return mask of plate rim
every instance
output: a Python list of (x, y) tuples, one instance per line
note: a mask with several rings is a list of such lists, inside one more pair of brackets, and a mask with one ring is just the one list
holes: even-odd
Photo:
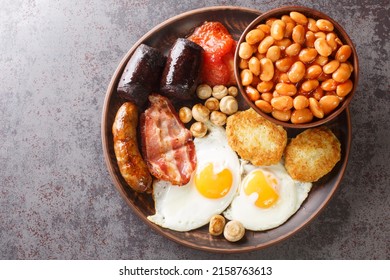
[[(101, 127), (101, 137), (104, 159), (108, 171), (115, 188), (120, 194), (127, 204), (140, 219), (159, 234), (166, 238), (170, 239), (176, 243), (193, 249), (205, 251), (213, 253), (222, 253), (226, 254), (243, 253), (264, 249), (287, 239), (306, 227), (321, 213), (339, 188), (341, 182), (347, 167), (352, 139), (352, 130), (349, 106), (345, 108), (347, 128), (347, 138), (345, 144), (345, 161), (341, 167), (340, 171), (337, 175), (335, 185), (326, 197), (326, 198), (317, 208), (319, 209), (306, 218), (303, 224), (293, 230), (270, 241), (249, 248), (237, 246), (237, 248), (215, 248), (194, 244), (184, 239), (180, 239), (159, 226), (147, 221), (145, 215), (140, 211), (130, 202), (122, 188), (121, 184), (116, 173), (111, 164), (111, 160), (109, 154), (109, 142), (106, 135), (109, 130), (107, 128), (109, 106), (113, 93), (112, 89), (119, 79), (119, 75), (124, 69), (131, 55), (139, 45), (157, 31), (170, 24), (191, 15), (199, 14), (217, 10), (219, 11), (228, 10), (238, 10), (259, 15), (264, 12), (256, 9), (237, 6), (210, 6), (208, 7), (200, 8), (187, 11), (169, 18), (156, 25), (136, 41), (120, 61), (111, 77), (110, 82), (105, 93), (104, 101), (102, 110)], [(336, 119), (340, 118), (339, 115)]]

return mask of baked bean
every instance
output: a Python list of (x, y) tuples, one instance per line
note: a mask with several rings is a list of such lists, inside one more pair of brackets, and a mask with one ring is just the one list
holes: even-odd
[(268, 58), (273, 62), (277, 61), (280, 57), (281, 55), (281, 51), (279, 47), (277, 46), (271, 46), (268, 50), (266, 54), (267, 59)]
[(340, 62), (337, 60), (333, 60), (327, 63), (327, 64), (323, 66), (323, 72), (327, 74), (330, 74), (336, 71), (340, 65)]
[(351, 75), (351, 71), (349, 65), (345, 63), (341, 63), (337, 70), (334, 73), (333, 71), (332, 77), (336, 82), (341, 83), (346, 82), (344, 81), (348, 80)]
[(291, 19), (292, 18), (288, 15), (283, 15), (281, 18), (281, 20), (285, 22), (286, 24), (289, 23), (293, 23), (295, 26), (295, 21)]
[(321, 84), (321, 88), (325, 91), (329, 91), (336, 90), (337, 85), (338, 85), (336, 81), (333, 79), (328, 79), (324, 81)]
[(239, 68), (242, 69), (247, 69), (248, 67), (248, 59), (244, 59), (240, 58), (239, 64)]
[(275, 40), (274, 39), (272, 36), (267, 36), (261, 41), (258, 47), (258, 52), (262, 54), (264, 54), (268, 51), (269, 47), (273, 45)]
[(305, 25), (308, 23), (308, 20), (306, 16), (301, 13), (293, 11), (291, 13), (290, 11), (290, 15), (289, 13), (291, 19), (298, 23), (298, 24)]
[(303, 91), (308, 92), (310, 92), (317, 88), (319, 85), (319, 81), (317, 80), (306, 80), (306, 81), (302, 83), (301, 87)]
[(336, 41), (337, 35), (335, 33), (331, 32), (327, 34), (326, 35), (326, 40), (328, 44), (332, 49), (334, 52), (337, 49), (338, 45)]
[(258, 82), (257, 89), (258, 91), (262, 93), (270, 92), (274, 85), (272, 81), (263, 81), (259, 83)]
[(332, 49), (328, 44), (325, 38), (319, 38), (314, 42), (314, 46), (318, 53), (322, 56), (328, 57), (332, 53)]
[(250, 31), (249, 31), (246, 36), (245, 38), (246, 42), (252, 45), (253, 45), (261, 41), (265, 36), (264, 32), (260, 29), (254, 29)]
[(343, 83), (339, 84), (336, 89), (336, 92), (337, 96), (342, 97), (346, 96), (347, 95), (351, 92), (353, 88), (353, 84), (351, 80), (348, 80)]
[(275, 119), (286, 122), (290, 120), (291, 116), (291, 110), (284, 111), (276, 110), (275, 109), (272, 111), (272, 115)]
[(308, 63), (314, 60), (316, 57), (318, 53), (316, 49), (312, 48), (305, 48), (301, 50), (299, 54), (299, 59), (303, 62)]
[(275, 89), (272, 94), (273, 96), (273, 98), (281, 96)]
[(318, 55), (314, 61), (314, 63), (319, 64), (317, 65), (323, 66), (328, 62), (329, 58), (324, 56), (319, 55), (319, 57)]
[(281, 95), (293, 96), (297, 93), (297, 89), (295, 85), (293, 84), (281, 83), (277, 83), (275, 87), (276, 92)]
[(294, 62), (294, 61), (295, 60), (290, 57), (284, 57), (286, 58), (279, 59), (279, 60), (275, 62), (275, 66), (279, 71), (283, 72), (287, 72), (290, 68)]
[(324, 92), (322, 88), (321, 87), (317, 87), (312, 93), (312, 95), (316, 100), (320, 100), (324, 95)]
[(261, 54), (258, 52), (256, 52), (255, 54), (255, 58), (256, 57), (260, 60), (265, 57), (266, 57), (266, 54)]
[(315, 32), (314, 34), (317, 39), (320, 38), (326, 39), (326, 34), (324, 32), (320, 31), (319, 32)]
[(241, 80), (243, 86), (247, 86), (251, 84), (253, 80), (253, 74), (249, 69), (246, 69), (242, 70), (240, 74)]
[(298, 110), (297, 110), (295, 110), (291, 115), (291, 122), (295, 124), (298, 124), (307, 123), (313, 120), (313, 115), (310, 109), (306, 108)]
[[(324, 91), (324, 96), (337, 96), (336, 91), (334, 90), (332, 91)], [(337, 97), (340, 99), (341, 101), (341, 97)]]
[(320, 19), (316, 21), (316, 26), (317, 26), (319, 30), (330, 32), (333, 31), (334, 27), (332, 23), (328, 20), (324, 19)]
[(316, 38), (313, 32), (311, 31), (307, 31), (305, 37), (305, 43), (306, 47), (313, 48), (314, 48), (314, 43), (316, 39)]
[(340, 103), (340, 99), (337, 96), (333, 95), (324, 95), (319, 101), (320, 106), (322, 109), (325, 115), (329, 114), (331, 112), (336, 108), (337, 108)]
[(256, 29), (259, 29), (265, 33), (263, 34), (270, 34), (270, 26), (269, 26), (265, 24), (261, 24), (257, 26)]
[(248, 62), (248, 67), (251, 72), (255, 75), (257, 76), (260, 75), (260, 60), (254, 56), (250, 58)]
[(323, 72), (319, 75), (321, 76), (318, 76), (317, 80), (319, 80), (321, 82), (325, 81), (332, 78), (331, 74), (326, 74)]
[(256, 87), (258, 83), (262, 82), (261, 81), (259, 77), (260, 76), (253, 75), (253, 79), (251, 84), (250, 85), (254, 87)]
[(342, 45), (337, 51), (335, 57), (338, 61), (342, 62), (346, 62), (351, 55), (352, 54), (352, 50), (350, 46), (348, 45)]
[(303, 95), (299, 95), (295, 97), (293, 101), (293, 107), (298, 110), (304, 109), (305, 108), (309, 106), (309, 102), (308, 98)]
[(305, 78), (308, 79), (315, 79), (319, 77), (322, 72), (323, 71), (321, 66), (319, 65), (314, 64), (314, 65), (309, 66), (306, 70)]
[(349, 65), (351, 73), (354, 71), (354, 68), (352, 64), (348, 61), (344, 62), (347, 63)]
[(263, 81), (271, 81), (274, 75), (274, 66), (273, 62), (269, 59), (268, 58), (264, 58), (260, 60), (261, 70), (260, 79)]
[(278, 82), (281, 83), (291, 83), (291, 82), (289, 78), (287, 73), (282, 73), (278, 75), (280, 76), (279, 77)]
[(280, 40), (274, 42), (275, 46), (277, 46), (283, 51), (289, 46), (292, 44), (291, 40), (288, 38), (282, 38), (284, 39)]
[(286, 22), (286, 25), (284, 37), (286, 38), (290, 38), (292, 34), (293, 30), (294, 26), (295, 28), (295, 23), (288, 22), (287, 24)]
[(261, 94), (261, 98), (266, 101), (269, 102), (272, 100), (273, 96), (273, 94), (269, 92), (265, 93), (263, 93)]
[(353, 89), (353, 82), (349, 79), (353, 70), (353, 66), (348, 60), (352, 53), (351, 47), (343, 44), (334, 31), (334, 26), (330, 20), (309, 18), (298, 12), (292, 11), (290, 14), (268, 19), (264, 24), (260, 24), (254, 29), (248, 32), (245, 37), (247, 45), (240, 45), (239, 54), (239, 62), (241, 82), (249, 99), (253, 101), (260, 110), (266, 113), (271, 113), (274, 118), (283, 121), (290, 121), (294, 123), (306, 123), (312, 121), (313, 117), (322, 118), (333, 111)]
[(273, 22), (276, 20), (279, 20), (276, 18), (268, 18), (270, 19), (266, 20), (266, 25), (267, 25), (271, 27)]
[(290, 110), (293, 106), (293, 98), (289, 96), (278, 96), (280, 97), (276, 97), (271, 100), (271, 104), (274, 109), (284, 111)]
[(274, 110), (273, 109), (270, 103), (264, 100), (256, 100), (255, 103), (256, 106), (265, 113), (270, 113)]
[(293, 63), (290, 69), (287, 74), (289, 79), (292, 83), (296, 83), (300, 81), (305, 75), (306, 69), (304, 64), (300, 61), (295, 61), (297, 62)]
[(308, 21), (308, 29), (313, 32), (318, 32), (319, 30), (319, 29), (316, 24), (316, 20), (312, 18), (309, 18)]
[(319, 103), (315, 98), (311, 97), (309, 99), (309, 107), (313, 115), (318, 118), (322, 118), (324, 117), (324, 113)]
[(301, 45), (297, 43), (294, 43), (292, 44), (285, 49), (285, 54), (288, 56), (297, 56), (299, 53), (301, 49)]
[(244, 59), (248, 59), (252, 56), (253, 52), (253, 48), (252, 47), (249, 43), (245, 42), (244, 42), (240, 44), (239, 51), (239, 57)]
[(259, 99), (260, 99), (260, 94), (255, 88), (251, 86), (247, 86), (245, 89), (245, 91), (248, 97), (251, 101), (255, 101)]
[(305, 30), (303, 26), (302, 25), (298, 25), (293, 28), (292, 37), (293, 41), (302, 45), (304, 45), (303, 44), (305, 40)]
[(277, 20), (273, 21), (271, 26), (270, 33), (272, 37), (276, 40), (281, 40), (284, 36), (286, 25), (286, 24), (284, 21), (280, 20)]

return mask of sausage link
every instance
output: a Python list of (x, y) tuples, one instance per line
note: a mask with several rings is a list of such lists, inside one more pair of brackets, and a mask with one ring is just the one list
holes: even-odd
[(130, 102), (126, 102), (118, 109), (112, 129), (114, 145), (114, 149), (119, 169), (121, 174), (129, 186), (134, 190), (138, 192), (151, 192), (152, 178), (138, 148), (137, 137), (138, 111), (136, 106)]

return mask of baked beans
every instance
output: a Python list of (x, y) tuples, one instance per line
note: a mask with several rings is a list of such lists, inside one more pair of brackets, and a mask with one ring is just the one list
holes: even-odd
[(240, 58), (239, 63), (241, 82), (249, 99), (253, 101), (258, 108), (264, 112), (270, 114), (276, 119), (286, 122), (299, 123), (311, 122), (314, 118), (321, 119), (335, 110), (343, 100), (353, 89), (353, 83), (350, 78), (354, 70), (352, 64), (348, 61), (352, 54), (352, 48), (341, 41), (335, 32), (333, 23), (329, 20), (309, 18), (300, 12), (293, 11), (288, 14), (284, 15), (279, 18), (271, 18), (247, 33), (245, 41), (240, 44), (238, 54)]

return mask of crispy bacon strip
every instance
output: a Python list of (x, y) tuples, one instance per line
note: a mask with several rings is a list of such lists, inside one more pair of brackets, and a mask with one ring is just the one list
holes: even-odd
[(158, 179), (169, 181), (175, 185), (183, 185), (188, 183), (192, 173), (195, 169), (196, 165), (196, 157), (195, 148), (190, 131), (184, 127), (171, 103), (166, 97), (156, 94), (149, 95), (150, 107), (141, 115), (141, 132), (143, 153), (147, 163), (150, 173)]

